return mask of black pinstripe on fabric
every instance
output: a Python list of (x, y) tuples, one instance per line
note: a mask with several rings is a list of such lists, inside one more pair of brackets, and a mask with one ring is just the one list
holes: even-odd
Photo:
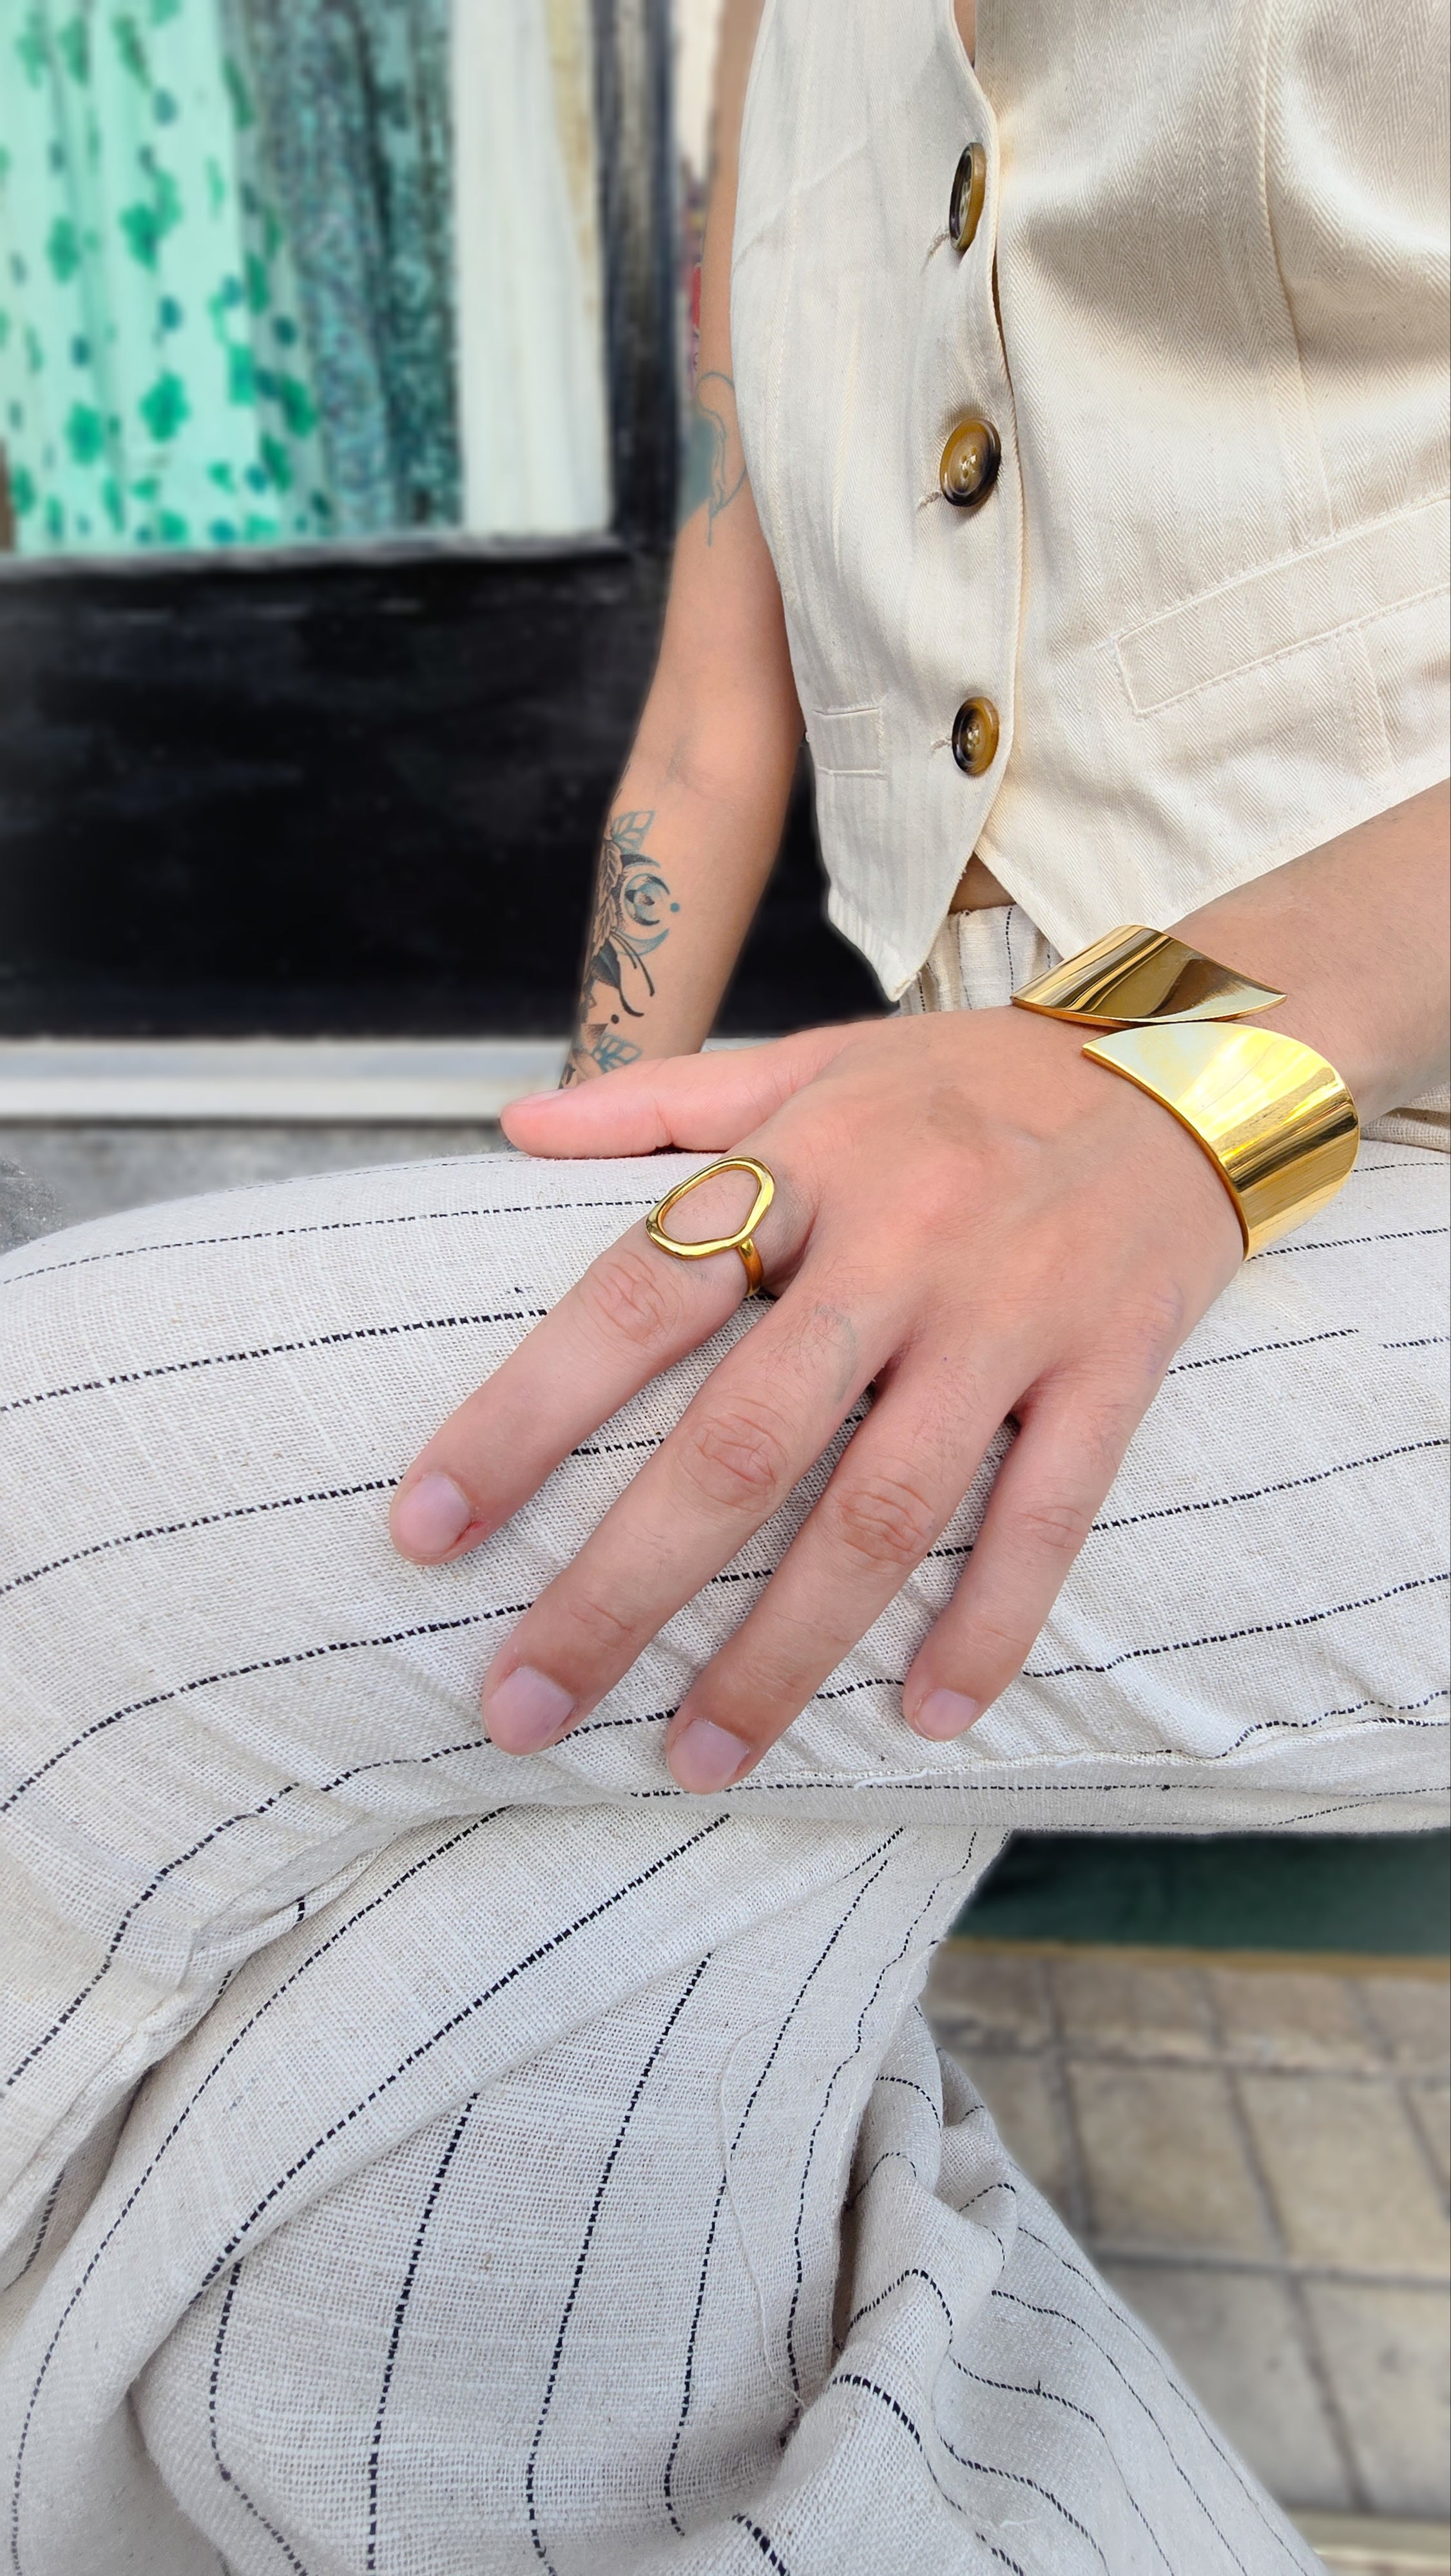
[(1126, 1663), (1161, 1654), (1176, 1653), (1242, 1641), (1251, 1637), (1289, 1632), (1379, 1605), (1385, 1601), (1449, 1581), (1447, 1571), (1410, 1579), (1380, 1593), (1274, 1621), (1251, 1624), (1242, 1628), (1192, 1638), (1127, 1648), (1104, 1664), (1076, 1663), (1040, 1670), (1024, 1666), (1023, 1678), (1030, 1680), (1052, 1680), (1083, 1673), (1099, 1679)]
[[(1382, 1790), (1329, 1805), (1317, 1804), (1314, 1808), (1294, 1813), (1277, 1820), (1275, 1831), (1290, 1831), (1301, 1825), (1315, 1825), (1341, 1814), (1363, 1814), (1368, 1810), (1402, 1799), (1415, 1798), (1423, 1802), (1428, 1793), (1423, 1789)], [(1437, 1789), (1438, 1805), (1444, 1812), (1444, 1790)]]
[(1047, 2405), (1057, 2405), (1093, 2429), (1103, 2444), (1121, 2492), (1141, 2524), (1150, 2543), (1170, 2576), (1179, 2576), (1140, 2505), (1107, 2430), (1095, 2414), (1063, 2394), (1046, 2388), (1039, 2382), (1031, 2384), (1002, 2381), (970, 2368), (949, 2350), (946, 2357), (951, 2368), (981, 2387)]
[[(902, 2148), (890, 2148), (882, 2151), (843, 2203), (843, 2216), (851, 2214), (860, 2202), (876, 2173), (889, 2161), (903, 2162), (920, 2188), (926, 2189), (930, 2187), (919, 2172), (912, 2158)], [(978, 2104), (966, 2116), (971, 2117), (982, 2111), (985, 2106)]]
[(90, 2259), (57, 2324), (34, 2383), (16, 2455), (11, 2500), (10, 2552), (13, 2570), (20, 2576), (19, 2527), (21, 2482), (24, 2453), (35, 2406), (54, 2353), (69, 2318), (83, 2296), (92, 2275), (205, 2094), (237, 2050), (269, 2011), (361, 1922), (382, 1907), (408, 1882), (508, 1811), (498, 1809), (490, 1815), (472, 1820), (444, 1843), (409, 1864), (390, 1885), (362, 1905), (330, 1934), (262, 2000), (207, 2070), (164, 2135)]
[(689, 2327), (682, 2376), (682, 2392), (677, 2421), (662, 2477), (662, 2492), (668, 2517), (677, 2535), (683, 2536), (684, 2527), (677, 2514), (674, 2498), (674, 2472), (693, 2396), (697, 2342), (708, 2282), (712, 2256), (727, 2188), (727, 2178), (724, 2172), (718, 2185), (707, 2232)]
[(536, 2556), (552, 2576), (557, 2576), (545, 2544), (538, 2511), (537, 2476), (539, 2456), (557, 2382), (568, 2332), (609, 2184), (636, 2110), (665, 2045), (706, 1971), (713, 1963), (713, 1954), (707, 1954), (690, 1974), (641, 2067), (600, 2174), (552, 2350), (544, 2394), (525, 2469), (525, 2497), (530, 2537)]
[(476, 2093), (465, 2102), (432, 2178), (417, 2225), (395, 2307), (367, 2461), (367, 2531), (365, 2565), (369, 2576), (374, 2576), (377, 2564), (380, 2476), (384, 2426), (405, 2319), (419, 2271), (426, 2236), (447, 2177), (479, 2097)]
[(208, 2430), (211, 2455), (218, 2480), (252, 2516), (282, 2552), (295, 2576), (308, 2576), (303, 2562), (280, 2530), (267, 2517), (222, 2458), (219, 2431), (219, 2389), (224, 2348), (244, 2263), (239, 2259), (230, 2274), (217, 2329), (208, 2386)]
[(732, 2516), (733, 2523), (743, 2529), (754, 2542), (768, 2565), (775, 2572), (775, 2576), (791, 2576), (790, 2569), (764, 2531), (746, 2515), (738, 2513)]
[(646, 1211), (654, 1202), (659, 1190), (637, 1196), (578, 1202), (531, 1202), (506, 1205), (400, 1212), (354, 1219), (322, 1220), (299, 1225), (256, 1229), (233, 1234), (162, 1240), (154, 1244), (122, 1245), (16, 1273), (0, 1266), (0, 1287), (14, 1286), (83, 1267), (184, 1249), (228, 1247), (244, 1243), (277, 1242), (309, 1235), (367, 1231), (399, 1225), (495, 1218), (518, 1215), (534, 1217), (585, 1212)]
[(11, 2289), (30, 2272), (44, 2247), (66, 2177), (66, 2167), (62, 2166), (45, 2198), (37, 2219), (36, 2232), (29, 2253), (20, 2268), (0, 2285), (0, 2289)]
[[(1267, 2516), (1247, 2472), (1195, 2406), (1166, 2359), (1129, 2312), (1114, 2301), (1092, 2274), (1068, 2262), (1057, 2247), (1025, 2222), (1019, 2228), (1020, 2238), (1037, 2246), (1086, 2287), (1145, 2354), (1159, 2376), (1185, 2410), (1222, 2466), (1229, 2470), (1244, 2501), (1250, 2505), (1286, 2556), (1296, 2563), (1295, 2554)], [(1115, 2355), (1080, 2318), (1057, 2307), (1036, 2303), (998, 2284), (990, 2295), (996, 2300), (1019, 2307), (1036, 2316), (1064, 2324), (1095, 2349), (1150, 2422), (1175, 2473), (1237, 2565), (1243, 2567), (1178, 2454), (1178, 2446)]]
[(363, 1775), (384, 1770), (427, 1766), (431, 1762), (480, 1749), (482, 1738), (474, 1737), (418, 1755), (385, 1757), (353, 1766), (328, 1781), (314, 1784), (296, 1780), (287, 1781), (257, 1804), (213, 1823), (192, 1845), (163, 1864), (125, 1910), (110, 1937), (99, 1967), (0, 2083), (0, 2093), (7, 2091), (33, 2066), (95, 1992), (114, 1964), (127, 1933), (142, 1908), (156, 1897), (172, 1874), (212, 1846), (223, 1834), (276, 1811), (288, 1798), (299, 1795), (325, 1796)]
[(838, 2063), (827, 2082), (808, 2140), (800, 2177), (793, 2240), (794, 2279), (785, 2332), (786, 2355), (794, 2395), (800, 2402), (801, 2388), (794, 2347), (796, 2322), (804, 2284), (804, 2263), (802, 2242), (807, 2192), (818, 2138), (839, 2078), (860, 2057), (866, 2022), (888, 1976), (907, 1956), (920, 1925), (938, 1901), (944, 1887), (970, 1873), (978, 1837), (974, 1831), (964, 1860), (936, 1882), (906, 1929), (896, 1953), (881, 1966), (871, 1992), (860, 2008), (852, 2047)]
[(1031, 2475), (979, 2460), (959, 2451), (939, 2425), (938, 2436), (951, 2457), (968, 2470), (1025, 2487), (1040, 2497), (1083, 2539), (1105, 2570), (1107, 2576), (1113, 2576), (1106, 2554), (1091, 2532), (1051, 2489)]
[[(890, 2392), (863, 2374), (838, 2370), (832, 2377), (830, 2387), (850, 2386), (859, 2388), (880, 2402), (909, 2435), (917, 2449), (927, 2473), (937, 2491), (955, 2512), (967, 2519), (966, 2509), (940, 2481), (928, 2457), (922, 2433), (910, 2415)], [(1026, 2576), (1019, 2562), (970, 2523), (976, 2538), (1002, 2563), (1014, 2571), (1014, 2576)]]
[(922, 2098), (940, 2124), (940, 2106), (926, 2088), (915, 2080), (890, 2072), (882, 2072), (875, 2079), (878, 2084), (896, 2086), (912, 2090)]
[(1445, 1236), (1451, 1229), (1443, 1225), (1400, 1229), (1346, 1238), (1309, 1241), (1296, 1237), (1268, 1247), (1252, 1256), (1264, 1260), (1280, 1257), (1364, 1247), (1409, 1240)]
[(381, 1340), (417, 1333), (468, 1328), (504, 1322), (540, 1321), (549, 1309), (538, 1307), (424, 1318), (347, 1328), (248, 1349), (196, 1355), (131, 1371), (120, 1371), (39, 1391), (0, 1403), (0, 1415), (36, 1408), (46, 1403), (85, 1393), (142, 1384), (161, 1378), (235, 1365), (243, 1365), (299, 1352), (322, 1350), (356, 1342)]
[(1438, 1435), (1400, 1444), (1385, 1451), (1373, 1453), (1259, 1487), (1225, 1495), (1204, 1498), (1158, 1507), (1117, 1518), (1095, 1519), (1088, 1537), (1137, 1526), (1143, 1523), (1236, 1506), (1321, 1484), (1338, 1476), (1374, 1467), (1401, 1458), (1451, 1446), (1446, 1436)]
[[(520, 1615), (533, 1604), (522, 1602), (501, 1605), (451, 1618), (426, 1621), (364, 1637), (328, 1640), (275, 1657), (267, 1657), (199, 1676), (106, 1713), (46, 1757), (45, 1761), (12, 1788), (0, 1805), (1, 1817), (65, 1759), (115, 1724), (158, 1707), (171, 1705), (195, 1692), (262, 1673), (290, 1668), (348, 1653), (374, 1650), (432, 1635), (454, 1633), (503, 1617)], [(359, 1768), (392, 1767), (395, 1760), (433, 1760), (437, 1754), (410, 1757), (390, 1757), (388, 1761)], [(477, 1750), (487, 1740), (477, 1733), (469, 1742)], [(357, 1774), (340, 1773), (331, 1787)], [(289, 1790), (308, 1785), (291, 1783)]]
[(1359, 1326), (1346, 1326), (1247, 1347), (1243, 1350), (1206, 1355), (1173, 1363), (1165, 1373), (1166, 1380), (1200, 1369), (1232, 1364), (1252, 1358), (1313, 1346), (1329, 1341), (1363, 1338)]
[(392, 1490), (399, 1476), (390, 1476), (239, 1505), (108, 1537), (0, 1582), (0, 1599), (40, 1580), (98, 1556), (140, 1544), (295, 1508)]
[(845, 2349), (845, 2339), (859, 2323), (875, 2312), (910, 2280), (920, 2281), (933, 2292), (945, 2317), (950, 2338), (954, 2330), (953, 2312), (946, 2295), (933, 2275), (919, 2265), (908, 2265), (881, 2290), (860, 2304), (847, 2319), (840, 2351)]
[[(1201, 2413), (1169, 2362), (1131, 2311), (1115, 2301), (1102, 2281), (1091, 2271), (1069, 2260), (1060, 2247), (1025, 2223), (1019, 2233), (1049, 2254), (1056, 2263), (1089, 2290), (1094, 2299), (1120, 2323), (1158, 2369), (1198, 2427), (1207, 2444), (1224, 2467), (1230, 2470), (1244, 2498), (1288, 2557), (1294, 2553), (1265, 2511), (1261, 2491), (1235, 2454), (1219, 2436), (1211, 2420)], [(1169, 2448), (1168, 2437), (1151, 2416)], [(1081, 2333), (1088, 2333), (1078, 2320)]]
[[(724, 1814), (714, 1818), (510, 1966), (415, 2045), (368, 2092), (335, 2120), (280, 2174), (234, 2230), (192, 2294), (199, 2297), (231, 2263), (257, 2225), (293, 2180), (435, 2049), (516, 1981), (731, 1822)], [(220, 2059), (180, 2114), (90, 2258), (53, 2329), (31, 2388), (15, 2456), (11, 2495), (10, 2548), (14, 2576), (24, 2576), (20, 2550), (20, 2524), (25, 2457), (35, 2410), (59, 2342), (95, 2271), (197, 2099), (220, 2067)]]
[[(1412, 1702), (1392, 1704), (1363, 1699), (1330, 1707), (1303, 1718), (1281, 1717), (1254, 1721), (1215, 1753), (1195, 1753), (1191, 1758), (1196, 1771), (1227, 1760), (1248, 1741), (1262, 1732), (1308, 1733), (1331, 1721), (1373, 1711), (1372, 1723), (1416, 1725), (1419, 1712), (1448, 1697), (1446, 1685), (1438, 1685)], [(897, 1779), (892, 1782), (893, 1791), (923, 1789), (938, 1794), (943, 1788), (969, 1790), (975, 1795), (995, 1788), (1009, 1794), (1038, 1794), (1035, 1784), (995, 1783), (976, 1774), (958, 1781)], [(746, 1779), (725, 1794), (740, 1799), (752, 1791), (836, 1786), (832, 1775), (824, 1774), (792, 1781)], [(1063, 1794), (1078, 1794), (1081, 1787), (1099, 1794), (1136, 1793), (1144, 1786), (1142, 1781), (1062, 1783)], [(1159, 1746), (1135, 1755), (1135, 1760), (1185, 1761), (1182, 1748)], [(900, 1681), (860, 1686), (901, 1688)], [(1440, 1720), (1426, 1722), (1433, 1731), (1440, 1731)], [(1419, 1794), (1384, 1791), (1375, 1795)], [(1061, 1784), (1037, 1784), (1052, 1790)]]
[(897, 1827), (856, 1865), (852, 1874), (871, 1870), (809, 1969), (776, 2032), (731, 2138), (707, 2234), (682, 2372), (682, 2396), (674, 2433), (662, 2476), (662, 2492), (667, 2514), (677, 2534), (684, 2532), (674, 2505), (674, 2473), (689, 2413), (694, 2383), (697, 2338), (720, 2215), (728, 2186), (730, 2159), (738, 2148), (759, 2096), (796, 2014), (815, 1979), (861, 1903), (886, 1870), (892, 1849), (902, 1838), (903, 1828)]
[(563, 1929), (535, 1947), (409, 2051), (394, 2069), (327, 2129), (274, 2182), (243, 2220), (199, 2285), (207, 2288), (285, 2188), (329, 2145), (440, 2044), (515, 1981), (653, 1879), (732, 1821), (727, 1815), (715, 1817), (671, 1851), (658, 1858)]

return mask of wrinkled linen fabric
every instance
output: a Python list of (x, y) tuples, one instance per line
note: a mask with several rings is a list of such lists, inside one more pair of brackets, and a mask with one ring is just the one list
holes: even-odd
[[(386, 1493), (422, 1439), (614, 1236), (699, 1158), (550, 1165), (500, 1155), (320, 1177), (150, 1208), (30, 1243), (0, 1263), (3, 2067), (0, 2071), (0, 2471), (14, 2576), (364, 2576), (636, 2576), (918, 2576), (1309, 2572), (1315, 2561), (1008, 2157), (967, 2077), (933, 2051), (915, 2001), (933, 1948), (1012, 1827), (1359, 1830), (1440, 1823), (1445, 1789), (1444, 1165), (1416, 1147), (1376, 1144), (1332, 1207), (1242, 1271), (1176, 1360), (1022, 1677), (960, 1744), (928, 1746), (901, 1724), (899, 1677), (969, 1551), (1001, 1440), (942, 1542), (748, 1782), (708, 1802), (675, 1791), (660, 1740), (688, 1678), (756, 1596), (842, 1444), (575, 1734), (543, 1757), (511, 1762), (479, 1737), (476, 1690), (494, 1648), (760, 1311), (752, 1305), (582, 1445), (497, 1538), (452, 1568), (408, 1567), (386, 1542)], [(1030, 965), (1001, 914), (950, 937), (968, 1001), (1000, 1001)]]

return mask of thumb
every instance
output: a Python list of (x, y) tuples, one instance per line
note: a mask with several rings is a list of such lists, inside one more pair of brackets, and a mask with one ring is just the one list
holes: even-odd
[(725, 1152), (755, 1130), (797, 1090), (809, 1082), (855, 1033), (852, 1024), (812, 1030), (758, 1046), (640, 1062), (554, 1092), (530, 1095), (509, 1105), (500, 1121), (510, 1142), (533, 1156), (571, 1158), (643, 1155), (668, 1147)]

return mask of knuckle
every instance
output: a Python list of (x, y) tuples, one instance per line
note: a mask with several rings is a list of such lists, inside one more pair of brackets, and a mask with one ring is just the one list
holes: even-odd
[(1073, 1500), (1045, 1498), (1021, 1505), (1014, 1516), (1014, 1537), (1017, 1545), (1066, 1564), (1078, 1554), (1092, 1524), (1093, 1511)]
[(844, 1487), (835, 1510), (836, 1532), (843, 1544), (855, 1555), (874, 1567), (907, 1570), (919, 1561), (936, 1535), (937, 1516), (927, 1499), (901, 1470), (877, 1469), (869, 1478)]
[(980, 1670), (979, 1678), (989, 1682), (991, 1694), (999, 1693), (1024, 1665), (1040, 1631), (1021, 1618), (999, 1617), (988, 1613), (978, 1615), (973, 1632), (974, 1663)]
[(618, 1246), (598, 1260), (579, 1282), (578, 1292), (586, 1317), (611, 1339), (621, 1339), (642, 1349), (654, 1346), (669, 1334), (678, 1317), (678, 1291), (659, 1258), (628, 1246)]
[(632, 1661), (636, 1646), (634, 1623), (607, 1601), (594, 1593), (576, 1590), (564, 1595), (559, 1606), (587, 1654), (617, 1658), (622, 1651)]
[(757, 1399), (739, 1401), (728, 1411), (709, 1414), (681, 1428), (681, 1464), (690, 1482), (712, 1502), (733, 1510), (751, 1510), (773, 1504), (792, 1483), (787, 1427), (781, 1416), (769, 1405)]
[(1184, 1338), (1190, 1321), (1184, 1294), (1170, 1281), (1142, 1293), (1121, 1316), (1117, 1350), (1120, 1363), (1132, 1378), (1156, 1385)]

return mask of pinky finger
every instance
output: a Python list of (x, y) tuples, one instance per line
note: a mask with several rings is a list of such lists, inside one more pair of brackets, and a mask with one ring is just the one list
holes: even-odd
[(914, 1730), (936, 1741), (961, 1735), (1021, 1671), (1116, 1474), (1141, 1409), (1124, 1399), (1110, 1404), (1060, 1387), (1021, 1407), (1022, 1428), (997, 1477), (975, 1547), (952, 1600), (929, 1634), (905, 1678), (903, 1713)]

